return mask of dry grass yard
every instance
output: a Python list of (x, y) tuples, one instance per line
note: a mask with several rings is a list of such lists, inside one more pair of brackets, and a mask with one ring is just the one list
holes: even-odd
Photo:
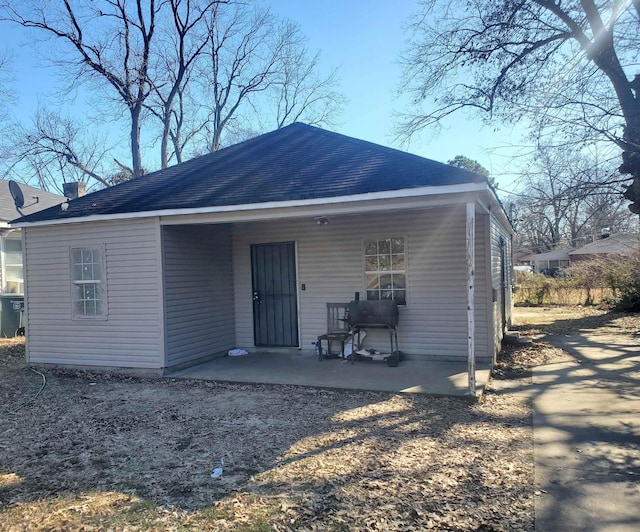
[[(96, 373), (45, 369), (40, 375), (25, 366), (23, 342), (0, 339), (0, 530), (101, 530), (366, 531), (427, 530), (464, 531), (533, 530), (533, 462), (531, 414), (527, 401), (510, 391), (509, 379), (528, 379), (527, 366), (561, 355), (540, 344), (520, 351), (506, 350), (497, 375), (483, 402), (477, 405), (464, 399), (326, 390), (284, 386), (238, 385), (163, 379), (145, 379)], [(543, 321), (525, 315), (530, 330), (540, 331), (553, 326), (555, 311), (537, 310)], [(211, 472), (223, 460), (223, 476), (212, 479)]]

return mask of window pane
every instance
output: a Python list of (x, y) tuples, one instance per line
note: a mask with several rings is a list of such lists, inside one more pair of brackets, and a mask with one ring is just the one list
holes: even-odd
[(5, 242), (5, 252), (8, 253), (22, 253), (22, 241), (18, 239), (7, 239)]
[(393, 288), (394, 290), (399, 289), (404, 289), (406, 286), (405, 279), (405, 275), (403, 274), (394, 274), (393, 277)]
[(378, 269), (378, 264), (377, 257), (375, 256), (369, 257), (371, 256), (367, 256), (366, 258), (365, 256), (365, 270), (368, 271), (377, 271)]
[(394, 290), (394, 298), (396, 302), (400, 305), (405, 305), (406, 303), (406, 291), (404, 290)]
[(92, 265), (92, 280), (99, 280), (102, 278), (101, 269), (101, 265), (99, 261), (95, 261)]
[(14, 239), (9, 239), (5, 241), (5, 265), (18, 266), (22, 266), (22, 241)]
[(20, 253), (5, 253), (5, 264), (7, 265), (16, 266), (20, 266), (22, 263), (22, 254)]
[(81, 285), (76, 285), (76, 299), (79, 301), (84, 301), (87, 299), (86, 294), (86, 286), (83, 284), (79, 284)]
[(379, 292), (376, 290), (367, 290), (367, 300), (379, 300)]
[(391, 248), (393, 253), (404, 253), (404, 238), (395, 238), (391, 239)]
[(383, 271), (387, 271), (391, 270), (391, 259), (390, 255), (381, 255), (379, 258), (379, 270)]
[(392, 255), (392, 269), (397, 271), (398, 270), (403, 270), (405, 269), (404, 258), (404, 254), (394, 254), (396, 255)]
[(382, 274), (384, 275), (380, 275), (380, 288), (383, 289), (391, 289), (392, 287), (392, 278), (391, 274)]
[(365, 255), (376, 255), (377, 253), (377, 242), (375, 241), (369, 241), (365, 243)]
[(390, 254), (391, 250), (391, 244), (390, 240), (383, 240), (378, 242), (378, 246), (379, 254)]
[(96, 289), (95, 285), (91, 284), (87, 284), (82, 286), (84, 286), (84, 288), (83, 299), (90, 300), (95, 300), (96, 298)]
[(366, 276), (367, 288), (369, 290), (378, 289), (380, 285), (379, 284), (379, 276), (376, 274), (367, 274)]
[(380, 293), (380, 299), (385, 300), (392, 300), (393, 298), (392, 296), (393, 294), (391, 290), (382, 290)]
[(6, 266), (5, 271), (6, 281), (23, 281), (23, 270), (22, 266)]

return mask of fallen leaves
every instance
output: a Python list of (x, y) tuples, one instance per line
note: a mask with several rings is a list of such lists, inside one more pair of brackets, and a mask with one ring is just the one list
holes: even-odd
[[(533, 530), (533, 459), (530, 405), (520, 397), (492, 388), (480, 405), (456, 398), (346, 391), (340, 392), (290, 386), (242, 385), (149, 379), (67, 370), (47, 370), (47, 386), (39, 399), (18, 413), (0, 418), (0, 521), (20, 529), (148, 530), (167, 529), (277, 531)], [(38, 381), (16, 353), (21, 349), (19, 342), (0, 344), (9, 354), (0, 354), (0, 403), (6, 408), (27, 398), (37, 389)], [(538, 344), (529, 351), (508, 353), (501, 364), (506, 374), (557, 354)], [(223, 475), (213, 480), (209, 474), (224, 459)]]

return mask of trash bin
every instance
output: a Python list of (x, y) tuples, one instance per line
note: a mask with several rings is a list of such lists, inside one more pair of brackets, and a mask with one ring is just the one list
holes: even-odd
[(15, 337), (18, 331), (23, 325), (24, 300), (24, 296), (12, 294), (0, 294), (0, 337)]

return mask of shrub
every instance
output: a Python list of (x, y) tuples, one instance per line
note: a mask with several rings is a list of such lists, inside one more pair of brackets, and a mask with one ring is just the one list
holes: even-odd
[(612, 255), (579, 262), (564, 270), (556, 277), (549, 277), (539, 273), (518, 272), (519, 291), (515, 295), (515, 304), (528, 305), (561, 304), (579, 304), (590, 305), (605, 303), (621, 311), (640, 311), (640, 253), (631, 255)]
[(625, 281), (619, 288), (621, 294), (620, 298), (616, 301), (614, 309), (623, 312), (640, 312), (640, 256), (636, 256), (635, 261), (627, 265), (628, 271), (626, 272)]

